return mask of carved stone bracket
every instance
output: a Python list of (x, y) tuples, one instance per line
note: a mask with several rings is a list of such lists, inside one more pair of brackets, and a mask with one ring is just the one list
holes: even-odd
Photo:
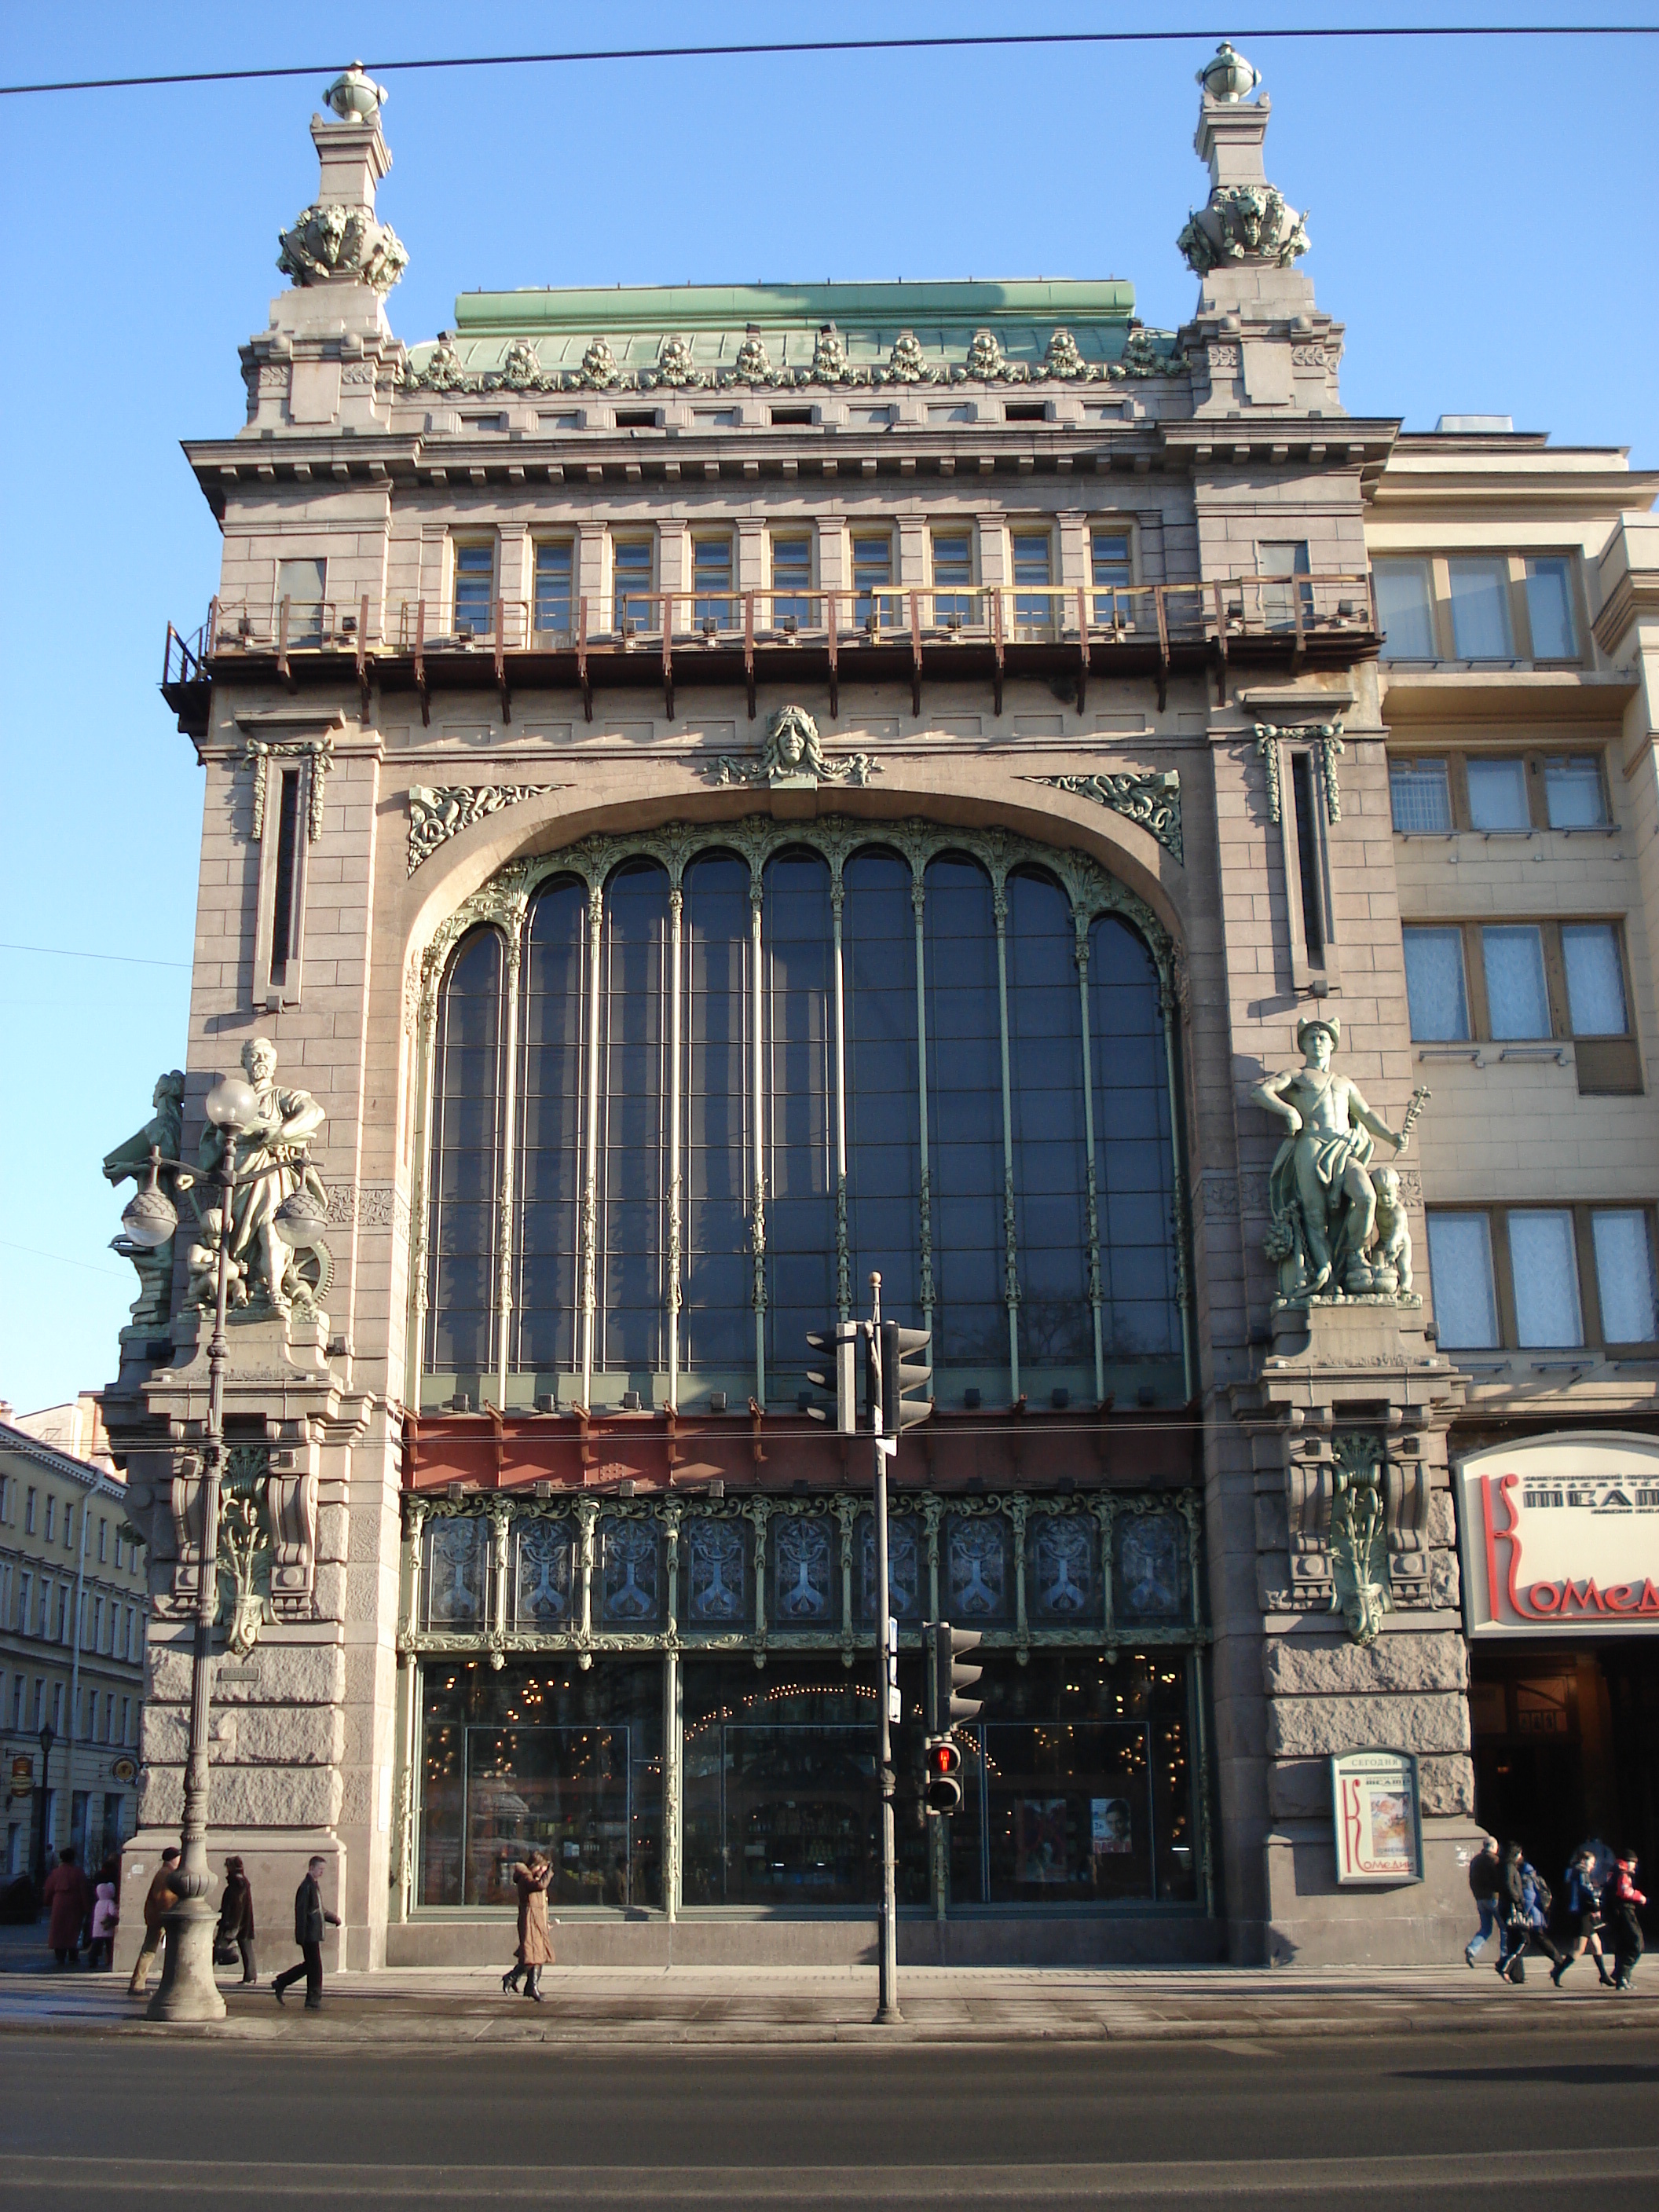
[(332, 736), (327, 733), (317, 738), (280, 741), (249, 739), (244, 755), (244, 763), (252, 767), (254, 773), (251, 840), (254, 842), (262, 842), (266, 808), (268, 764), (271, 759), (305, 757), (312, 761), (307, 818), (307, 842), (315, 842), (321, 833), (326, 778), (333, 762)]
[(546, 796), (567, 786), (488, 785), (411, 787), (409, 793), (410, 823), (408, 836), (407, 872), (410, 876), (448, 840), (475, 823), (525, 800)]
[(1026, 777), (1023, 778), (1099, 804), (1143, 827), (1181, 863), (1184, 864), (1179, 770)]

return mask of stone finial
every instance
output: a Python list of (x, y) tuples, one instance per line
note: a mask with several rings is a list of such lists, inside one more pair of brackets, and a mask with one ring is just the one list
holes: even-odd
[(1212, 100), (1230, 103), (1240, 101), (1262, 82), (1261, 74), (1227, 40), (1222, 40), (1214, 56), (1197, 75), (1195, 81)]
[(361, 60), (354, 60), (348, 69), (326, 88), (322, 95), (325, 104), (343, 122), (378, 123), (380, 111), (390, 97), (387, 89), (374, 82), (365, 73)]

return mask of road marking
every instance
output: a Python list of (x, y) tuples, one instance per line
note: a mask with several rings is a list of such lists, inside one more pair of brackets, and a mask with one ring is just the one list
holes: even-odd
[(1455, 2189), (1461, 2203), (1474, 2190), (1528, 2192), (1601, 2182), (1659, 2182), (1659, 2144), (1620, 2149), (1512, 2150), (1376, 2158), (933, 2166), (617, 2166), (467, 2167), (164, 2160), (132, 2158), (9, 2157), (0, 2172), (0, 2202), (39, 2203), (42, 2195), (108, 2190), (112, 2200), (185, 2194), (252, 2202), (289, 2198), (428, 2204), (490, 2202), (640, 2206), (831, 2206), (878, 2203), (1010, 2205), (1345, 2196), (1389, 2201), (1433, 2200)]

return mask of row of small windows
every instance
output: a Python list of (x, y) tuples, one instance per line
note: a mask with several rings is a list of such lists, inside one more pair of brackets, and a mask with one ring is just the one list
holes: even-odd
[[(118, 1694), (89, 1687), (83, 1690), (78, 1735), (81, 1741), (133, 1747), (136, 1744), (138, 1703), (130, 1696)], [(28, 1679), (20, 1672), (12, 1676), (9, 1727), (14, 1734), (22, 1734), (26, 1726), (38, 1734), (49, 1717), (55, 1734), (62, 1735), (64, 1708), (64, 1686), (60, 1680), (48, 1684), (46, 1677), (34, 1677), (32, 1706), (27, 1701)]]
[[(66, 1644), (70, 1639), (74, 1585), (71, 1580), (58, 1581), (28, 1568), (16, 1571), (16, 1613), (12, 1613), (10, 1585), (14, 1571), (11, 1561), (0, 1561), (0, 1626), (16, 1633)], [(143, 1632), (139, 1609), (99, 1593), (82, 1593), (82, 1650), (132, 1662), (142, 1656)]]
[[(741, 624), (734, 536), (730, 531), (698, 529), (692, 535), (690, 582), (692, 625), (705, 633)], [(979, 620), (972, 594), (981, 581), (975, 531), (970, 525), (951, 525), (930, 532), (926, 584), (934, 592), (933, 619), (939, 623)], [(614, 534), (609, 541), (612, 623), (617, 631), (657, 627), (658, 546), (654, 533)], [(823, 619), (809, 595), (817, 592), (815, 538), (810, 532), (778, 530), (767, 538), (771, 624), (816, 627)], [(854, 621), (883, 626), (904, 619), (893, 594), (900, 576), (890, 530), (854, 528), (850, 535), (850, 579)], [(568, 635), (573, 631), (577, 591), (577, 544), (574, 535), (535, 539), (531, 599), (532, 628), (538, 635)], [(1047, 526), (1015, 527), (1007, 533), (1008, 576), (1014, 591), (1033, 596), (1015, 601), (1014, 619), (1022, 628), (1044, 625), (1052, 618), (1048, 594), (1059, 580), (1054, 532)], [(452, 609), (454, 628), (483, 636), (493, 629), (497, 592), (497, 544), (493, 535), (453, 542)], [(1119, 528), (1090, 532), (1090, 585), (1098, 593), (1133, 584), (1132, 533)], [(1100, 601), (1094, 618), (1111, 620), (1113, 601)]]
[(1599, 753), (1552, 754), (1530, 752), (1515, 755), (1462, 754), (1397, 757), (1389, 761), (1393, 828), (1402, 835), (1446, 835), (1462, 830), (1493, 835), (1602, 829), (1611, 826), (1602, 757)]
[(1387, 661), (1430, 661), (1572, 663), (1581, 657), (1574, 562), (1565, 555), (1524, 556), (1498, 553), (1448, 556), (1377, 557), (1373, 564), (1380, 626), (1385, 635), (1381, 655)]
[[(57, 1542), (61, 1527), (64, 1547), (73, 1551), (76, 1541), (76, 1510), (73, 1501), (63, 1501), (60, 1517), (58, 1495), (50, 1490), (45, 1492), (43, 1524), (41, 1521), (41, 1494), (35, 1486), (26, 1486), (23, 1505), (23, 1533), (33, 1536), (41, 1526), (46, 1543)], [(125, 1571), (129, 1553), (136, 1556), (137, 1545), (118, 1525), (113, 1531), (114, 1565), (118, 1571)], [(9, 1523), (13, 1517), (16, 1486), (15, 1478), (0, 1475), (0, 1522)], [(109, 1562), (112, 1528), (107, 1516), (98, 1517), (95, 1543), (96, 1559), (102, 1565)]]
[(1440, 1344), (1449, 1352), (1503, 1349), (1565, 1351), (1588, 1346), (1650, 1347), (1659, 1336), (1659, 1287), (1656, 1284), (1651, 1208), (1584, 1206), (1429, 1209), (1426, 1216), (1435, 1314)]
[[(1179, 1355), (1169, 1070), (1157, 974), (1143, 941), (1110, 915), (1091, 923), (1083, 971), (1070, 899), (1035, 867), (1009, 875), (1003, 912), (988, 872), (969, 855), (935, 857), (919, 882), (900, 854), (866, 849), (844, 864), (837, 928), (828, 860), (808, 848), (774, 855), (756, 888), (746, 859), (714, 850), (687, 866), (677, 916), (665, 867), (641, 858), (611, 874), (596, 945), (584, 883), (551, 879), (530, 909), (517, 1006), (507, 1004), (504, 939), (483, 927), (457, 947), (441, 995), (433, 1089), (425, 1364), (434, 1374), (653, 1374), (673, 1366), (721, 1377), (800, 1376), (807, 1333), (865, 1294), (869, 1271), (880, 1270), (888, 1313), (932, 1317), (938, 1361), (966, 1369), (1073, 1370), (1067, 1385), (1085, 1389), (1091, 1368)], [(511, 1256), (505, 1295), (497, 1265), (504, 1240)]]

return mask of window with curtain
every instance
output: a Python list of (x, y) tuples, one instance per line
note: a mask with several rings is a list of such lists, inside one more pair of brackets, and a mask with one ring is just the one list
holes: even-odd
[(1572, 1034), (1576, 1036), (1624, 1036), (1628, 1027), (1624, 982), (1617, 932), (1611, 924), (1565, 924), (1562, 928), (1562, 949)]
[(1431, 660), (1438, 657), (1429, 562), (1425, 560), (1379, 559), (1373, 566), (1379, 624), (1384, 635), (1381, 657), (1385, 660)]
[(1408, 927), (1402, 931), (1412, 1037), (1420, 1041), (1462, 1041), (1470, 1035), (1463, 962), (1462, 931), (1454, 927), (1436, 928)]
[(1441, 1346), (1448, 1350), (1496, 1348), (1500, 1342), (1489, 1224), (1486, 1213), (1429, 1211), (1426, 1217), (1435, 1318)]
[(1607, 819), (1599, 757), (1593, 754), (1547, 758), (1544, 769), (1548, 823), (1552, 829), (1563, 830), (1604, 826)]
[(1517, 1340), (1522, 1348), (1575, 1347), (1583, 1343), (1572, 1213), (1569, 1210), (1526, 1208), (1512, 1210), (1508, 1216), (1510, 1254), (1514, 1285)]
[(568, 538), (538, 542), (535, 548), (534, 590), (534, 629), (538, 633), (568, 636), (573, 629), (574, 544)]
[(1537, 925), (1498, 925), (1482, 929), (1483, 959), (1492, 1035), (1497, 1040), (1547, 1039), (1552, 1032), (1541, 933)]
[(1506, 557), (1455, 557), (1447, 563), (1455, 657), (1466, 660), (1511, 659), (1515, 657), (1509, 602), (1509, 569)]
[(1659, 1334), (1659, 1285), (1656, 1285), (1653, 1245), (1648, 1212), (1639, 1208), (1595, 1209), (1590, 1218), (1604, 1344), (1650, 1343)]
[(1568, 661), (1578, 658), (1572, 603), (1570, 562), (1563, 556), (1529, 557), (1526, 562), (1526, 599), (1533, 659), (1536, 661)]

